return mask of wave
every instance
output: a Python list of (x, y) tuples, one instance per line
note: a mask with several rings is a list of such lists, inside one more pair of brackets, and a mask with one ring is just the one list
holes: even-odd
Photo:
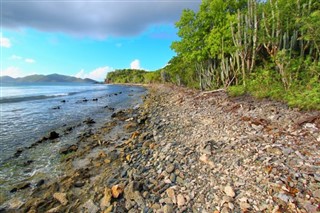
[(69, 96), (84, 93), (96, 91), (100, 91), (107, 90), (104, 88), (95, 89), (97, 88), (93, 89), (91, 89), (74, 92), (64, 93), (60, 93), (45, 95), (39, 95), (20, 97), (1, 97), (0, 100), (0, 104), (7, 103), (12, 103), (28, 101), (39, 100), (53, 98), (67, 96)]
[(47, 99), (51, 98), (60, 97), (71, 95), (73, 95), (73, 93), (59, 93), (61, 94), (45, 95), (28, 96), (24, 97), (4, 97), (0, 98), (0, 104), (7, 103), (12, 103), (28, 101), (37, 100)]

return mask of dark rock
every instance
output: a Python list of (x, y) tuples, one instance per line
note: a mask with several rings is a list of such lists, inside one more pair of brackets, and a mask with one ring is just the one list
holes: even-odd
[(87, 102), (88, 101), (85, 97), (82, 101), (83, 102)]
[(125, 112), (121, 110), (117, 112), (116, 112), (111, 115), (112, 118), (120, 117), (126, 114), (125, 113)]
[(87, 119), (83, 121), (83, 123), (88, 124), (92, 124), (96, 123), (93, 119), (89, 117), (88, 119), (87, 117)]
[(81, 181), (78, 181), (74, 183), (74, 187), (81, 187), (85, 185), (85, 183)]
[(59, 152), (61, 154), (68, 154), (72, 152), (74, 152), (78, 150), (78, 146), (76, 145), (69, 145), (71, 146), (66, 146), (61, 148)]
[(29, 188), (31, 185), (31, 183), (21, 183), (23, 184), (19, 184), (12, 189), (11, 188), (10, 193), (13, 193), (18, 191), (19, 190), (23, 190)]
[(39, 180), (36, 184), (37, 187), (39, 187), (45, 183), (45, 181), (46, 180), (43, 179)]
[(28, 160), (24, 162), (23, 161), (23, 166), (27, 166), (34, 162), (33, 160)]
[(59, 134), (57, 132), (53, 131), (51, 132), (50, 133), (48, 139), (51, 140), (59, 138)]
[(22, 148), (17, 148), (16, 153), (15, 152), (14, 157), (19, 157), (22, 153), (24, 149)]
[(98, 101), (98, 98), (94, 98), (94, 99), (91, 100), (93, 101)]
[(66, 103), (66, 100), (61, 100), (61, 103)]

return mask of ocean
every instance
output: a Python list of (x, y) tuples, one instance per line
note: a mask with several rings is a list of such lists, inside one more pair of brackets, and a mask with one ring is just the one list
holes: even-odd
[[(0, 192), (10, 190), (15, 184), (27, 181), (36, 181), (49, 173), (52, 175), (59, 175), (55, 165), (59, 162), (58, 152), (61, 147), (75, 142), (77, 134), (82, 131), (83, 121), (91, 117), (95, 122), (94, 127), (98, 127), (110, 120), (111, 114), (115, 111), (137, 106), (142, 103), (141, 96), (147, 92), (143, 87), (96, 84), (84, 84), (66, 83), (62, 84), (52, 83), (53, 84), (30, 84), (8, 85), (1, 85), (0, 90)], [(57, 143), (44, 143), (32, 149), (28, 148), (38, 140), (47, 135), (52, 131), (60, 132), (69, 127), (76, 127), (72, 134), (60, 138)], [(23, 152), (17, 154), (17, 150), (23, 150)]]

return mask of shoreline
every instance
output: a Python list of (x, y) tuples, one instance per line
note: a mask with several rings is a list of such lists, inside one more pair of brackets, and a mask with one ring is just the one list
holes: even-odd
[(320, 194), (320, 146), (320, 112), (301, 112), (289, 109), (283, 104), (271, 101), (257, 101), (249, 97), (237, 98), (229, 98), (223, 91), (211, 92), (202, 92), (165, 85), (153, 85), (149, 87), (149, 92), (140, 108), (116, 112), (112, 115), (113, 119), (93, 134), (81, 138), (76, 148), (70, 146), (62, 160), (62, 164), (65, 174), (57, 180), (42, 184), (31, 192), (30, 197), (27, 201), (11, 200), (11, 207), (2, 211), (43, 212), (142, 212), (222, 212), (274, 212), (278, 211), (293, 212), (319, 212)]

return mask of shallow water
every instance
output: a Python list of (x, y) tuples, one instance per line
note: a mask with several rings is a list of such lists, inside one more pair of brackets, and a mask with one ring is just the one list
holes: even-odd
[[(114, 85), (78, 84), (42, 85), (35, 85), (1, 86), (0, 113), (1, 116), (0, 123), (0, 191), (7, 191), (15, 185), (21, 182), (30, 181), (34, 183), (49, 174), (52, 176), (60, 176), (57, 165), (60, 159), (58, 154), (61, 147), (67, 144), (71, 144), (76, 142), (77, 136), (87, 128), (82, 122), (89, 117), (96, 122), (93, 127), (97, 128), (109, 120), (113, 111), (108, 109), (108, 107), (115, 108), (115, 110), (123, 109), (136, 106), (142, 102), (141, 97), (145, 92), (145, 88)], [(55, 142), (45, 142), (31, 149), (26, 149), (31, 145), (51, 131), (56, 131), (61, 134), (67, 127), (73, 127), (72, 132), (65, 136), (61, 137)], [(18, 157), (14, 157), (18, 148), (22, 148), (24, 152)], [(98, 99), (96, 102), (92, 99)]]

